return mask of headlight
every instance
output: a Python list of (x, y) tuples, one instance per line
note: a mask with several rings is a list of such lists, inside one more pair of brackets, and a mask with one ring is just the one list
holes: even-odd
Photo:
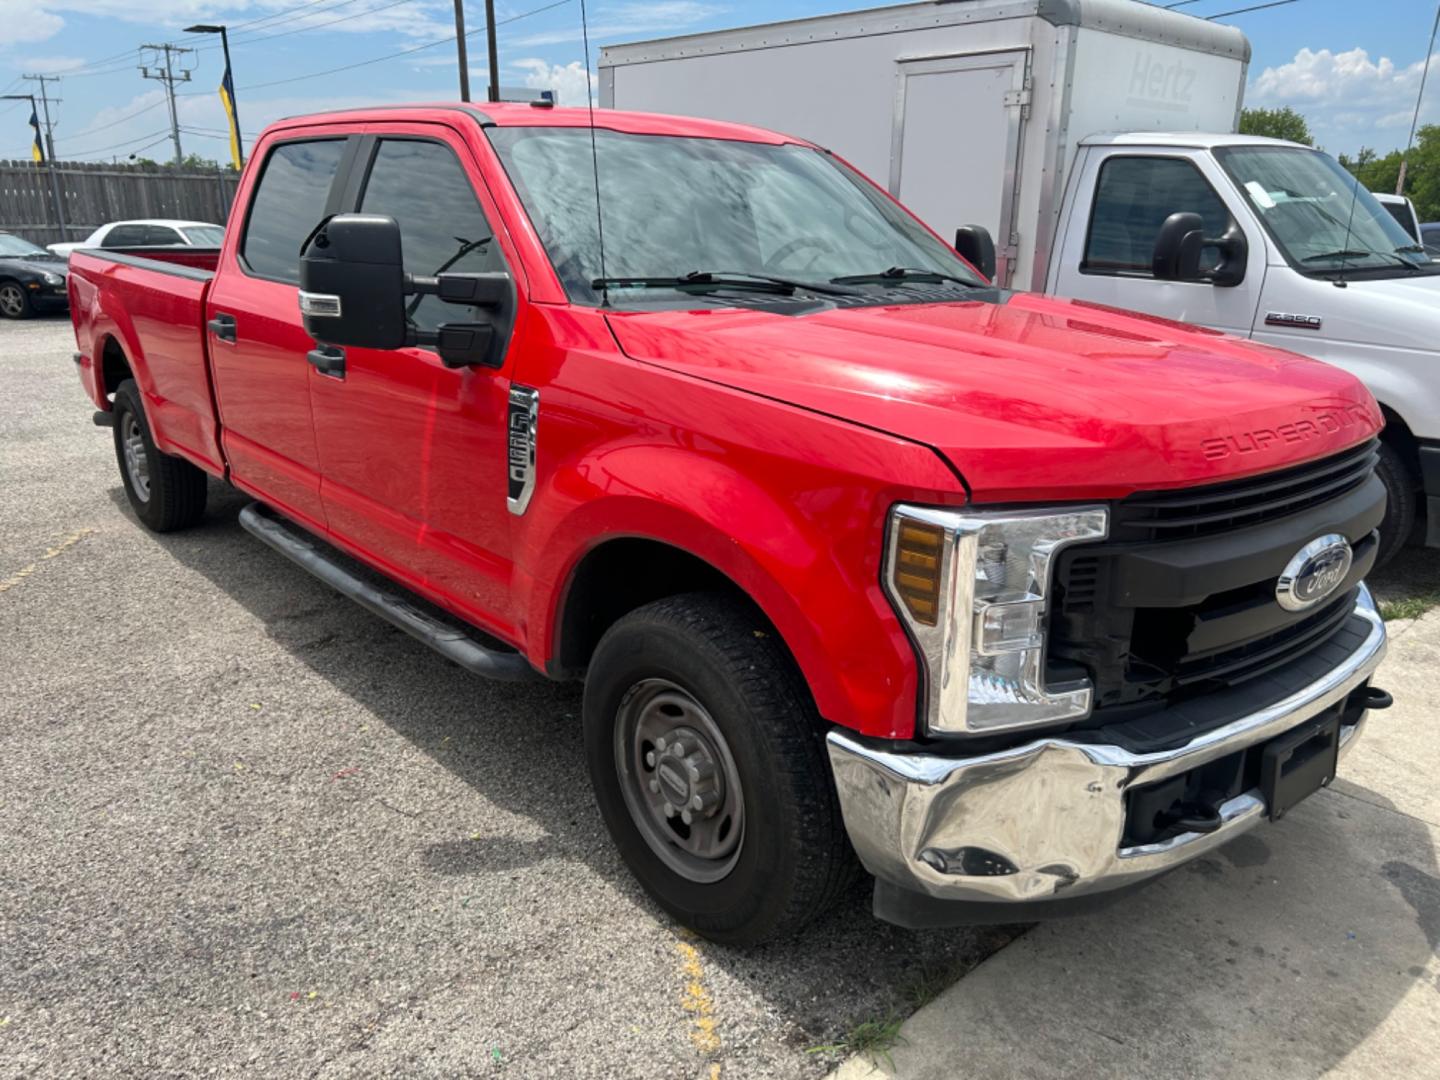
[(54, 286), (63, 285), (65, 282), (65, 278), (59, 275), (48, 272), (43, 272), (43, 281), (48, 285)]
[(890, 517), (885, 586), (922, 655), (926, 729), (930, 735), (987, 733), (1083, 719), (1091, 710), (1091, 688), (1087, 680), (1047, 687), (1045, 683), (1045, 619), (1055, 555), (1068, 544), (1105, 538), (1109, 516), (1106, 507), (972, 512), (898, 506)]

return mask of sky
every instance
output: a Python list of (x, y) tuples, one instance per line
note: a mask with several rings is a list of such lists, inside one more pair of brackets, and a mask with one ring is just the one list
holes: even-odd
[[(60, 75), (46, 89), (61, 102), (53, 107), (57, 157), (68, 160), (125, 161), (132, 154), (163, 160), (173, 153), (162, 83), (142, 77), (141, 64), (156, 66), (158, 54), (141, 46), (170, 42), (194, 50), (175, 59), (192, 72), (177, 101), (183, 151), (223, 160), (228, 156), (225, 116), (215, 91), (224, 69), (217, 38), (186, 34), (183, 28), (198, 22), (229, 25), (240, 118), (247, 145), (264, 125), (282, 116), (383, 102), (454, 99), (458, 93), (452, 0), (0, 0), (0, 94), (37, 90), (24, 73)], [(1356, 153), (1363, 145), (1383, 153), (1406, 142), (1437, 0), (1296, 0), (1283, 6), (1227, 16), (1249, 36), (1253, 46), (1247, 105), (1291, 106), (1307, 117), (1320, 145), (1333, 153)], [(587, 85), (579, 0), (495, 0), (502, 87), (554, 88), (562, 104), (584, 104)], [(587, 0), (592, 66), (598, 46), (874, 6), (842, 0)], [(28, 104), (0, 100), (0, 159), (29, 157)], [(472, 96), (482, 100), (487, 79), (483, 0), (466, 0)], [(1260, 0), (1186, 0), (1183, 10), (1201, 17), (1264, 2)], [(1426, 92), (1421, 121), (1440, 122), (1440, 65), (1437, 59)]]

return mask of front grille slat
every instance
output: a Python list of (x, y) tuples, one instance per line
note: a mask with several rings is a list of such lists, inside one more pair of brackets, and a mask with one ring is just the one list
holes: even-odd
[[(1049, 656), (1055, 664), (1087, 669), (1095, 686), (1096, 724), (1111, 716), (1161, 709), (1222, 686), (1234, 686), (1262, 676), (1324, 646), (1345, 626), (1354, 607), (1355, 590), (1284, 622), (1273, 600), (1274, 578), (1238, 584), (1233, 579), (1191, 607), (1127, 607), (1110, 599), (1133, 595), (1122, 576), (1129, 566), (1145, 563), (1134, 554), (1199, 537), (1225, 536), (1243, 529), (1257, 530), (1251, 540), (1283, 549), (1293, 534), (1294, 551), (1313, 538), (1314, 516), (1303, 513), (1344, 499), (1354, 515), (1355, 493), (1372, 478), (1378, 461), (1378, 439), (1372, 439), (1326, 458), (1258, 476), (1179, 491), (1143, 492), (1112, 504), (1112, 529), (1107, 541), (1077, 546), (1062, 557), (1057, 572), (1057, 600), (1049, 629)], [(1221, 606), (1238, 605), (1219, 643), (1214, 632), (1194, 633)], [(1365, 538), (1357, 532), (1350, 537), (1359, 558)], [(1230, 544), (1229, 565), (1233, 565), (1235, 544)], [(1190, 642), (1205, 640), (1203, 652)], [(1279, 572), (1267, 564), (1263, 573)]]
[(1115, 538), (1139, 540), (1211, 535), (1276, 520), (1340, 496), (1364, 483), (1376, 467), (1378, 443), (1373, 439), (1339, 455), (1274, 474), (1193, 489), (1185, 492), (1144, 493), (1122, 500), (1115, 508)]

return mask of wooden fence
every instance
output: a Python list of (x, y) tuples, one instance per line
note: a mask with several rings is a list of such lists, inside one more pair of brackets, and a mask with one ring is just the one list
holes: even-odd
[(62, 229), (56, 219), (49, 168), (27, 161), (0, 161), (0, 232), (12, 232), (38, 244), (85, 239), (97, 226), (111, 221), (141, 218), (168, 218), (225, 223), (239, 175), (229, 170), (204, 171), (140, 165), (58, 162), (54, 168), (66, 226)]

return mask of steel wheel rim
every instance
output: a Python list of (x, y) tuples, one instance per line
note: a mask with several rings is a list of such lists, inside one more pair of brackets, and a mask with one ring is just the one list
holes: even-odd
[(737, 767), (723, 734), (703, 706), (688, 691), (665, 679), (646, 679), (634, 684), (621, 700), (615, 726), (614, 755), (622, 793), (633, 822), (652, 851), (673, 871), (691, 881), (710, 884), (731, 873), (743, 848), (744, 800)]
[(133, 490), (142, 501), (148, 501), (150, 490), (147, 452), (138, 420), (134, 413), (126, 412), (121, 429), (121, 438), (126, 471)]
[(0, 288), (0, 312), (10, 316), (17, 316), (23, 312), (25, 298), (23, 293), (17, 285), (8, 284)]

